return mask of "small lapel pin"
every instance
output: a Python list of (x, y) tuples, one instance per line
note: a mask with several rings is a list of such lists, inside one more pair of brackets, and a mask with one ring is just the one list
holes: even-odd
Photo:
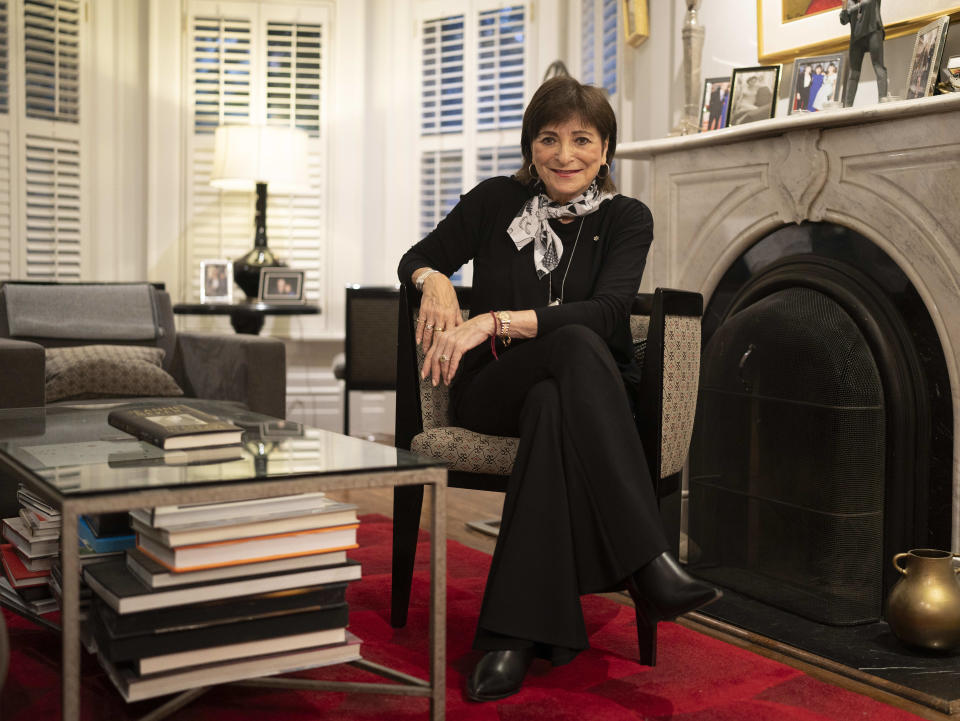
[(599, 241), (599, 235), (595, 235), (593, 238), (594, 243), (595, 242)]

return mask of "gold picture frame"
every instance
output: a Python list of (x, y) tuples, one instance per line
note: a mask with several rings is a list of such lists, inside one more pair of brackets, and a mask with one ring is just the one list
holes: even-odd
[(637, 47), (649, 37), (649, 20), (647, 0), (621, 0), (622, 6), (624, 35), (626, 43), (633, 47)]
[[(784, 7), (791, 0), (757, 0), (758, 61), (762, 64), (790, 63), (797, 58), (832, 53), (847, 49), (849, 45), (849, 26), (839, 24), (839, 7), (830, 10), (785, 21)], [(887, 39), (915, 33), (934, 19), (944, 15), (960, 20), (960, 0), (883, 0), (882, 15)]]

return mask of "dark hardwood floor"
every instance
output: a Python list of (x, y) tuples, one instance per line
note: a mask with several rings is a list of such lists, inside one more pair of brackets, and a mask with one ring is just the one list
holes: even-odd
[[(960, 721), (960, 716), (940, 713), (930, 708), (797, 658), (784, 650), (777, 642), (736, 628), (720, 629), (706, 625), (703, 618), (694, 613), (677, 620), (681, 625), (741, 647), (799, 669), (816, 678), (908, 711), (930, 721)], [(502, 508), (503, 494), (452, 488), (447, 490), (447, 537), (472, 548), (492, 554), (496, 542), (493, 537), (467, 527), (469, 521), (499, 518)], [(334, 494), (340, 499), (358, 504), (362, 513), (376, 513), (392, 517), (392, 491), (388, 489), (374, 489)], [(625, 594), (604, 594), (610, 599), (626, 605), (632, 604)], [(421, 517), (421, 526), (429, 531), (428, 501)]]

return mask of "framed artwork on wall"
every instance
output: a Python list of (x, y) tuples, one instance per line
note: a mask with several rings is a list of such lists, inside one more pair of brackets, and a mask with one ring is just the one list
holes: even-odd
[(271, 303), (304, 303), (303, 287), (304, 271), (287, 268), (262, 268), (260, 274), (258, 300)]
[(907, 76), (905, 97), (909, 99), (923, 97), (932, 94), (938, 78), (940, 64), (946, 39), (949, 22), (949, 17), (941, 17), (922, 28), (917, 34)]
[(232, 261), (221, 259), (201, 260), (200, 281), (200, 297), (201, 303), (225, 303), (229, 304), (233, 302), (233, 278)]
[(731, 80), (731, 97), (728, 118), (728, 126), (738, 125), (774, 117), (780, 73), (780, 65), (773, 66), (759, 66), (734, 69)]
[(846, 55), (841, 53), (807, 58), (798, 58), (794, 63), (788, 106), (788, 115), (797, 112), (816, 112), (822, 110), (832, 102), (839, 102), (841, 97), (841, 88), (846, 68)]
[[(797, 58), (847, 50), (850, 41), (849, 25), (840, 25), (839, 12), (845, 0), (757, 0), (758, 60), (765, 64), (790, 62)], [(915, 33), (929, 22), (943, 15), (953, 15), (960, 19), (960, 0), (883, 0), (881, 13), (888, 39)]]
[(730, 100), (731, 77), (716, 77), (706, 79), (704, 83), (699, 120), (699, 132), (726, 127)]

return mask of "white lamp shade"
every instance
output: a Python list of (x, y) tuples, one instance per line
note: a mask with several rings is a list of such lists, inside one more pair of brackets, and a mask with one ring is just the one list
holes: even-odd
[(300, 129), (283, 127), (238, 125), (234, 126), (219, 126), (215, 133), (214, 165), (211, 180), (213, 186), (227, 190), (252, 191), (258, 182), (266, 183), (271, 192), (308, 192), (310, 188), (307, 162), (309, 150), (307, 133)]

